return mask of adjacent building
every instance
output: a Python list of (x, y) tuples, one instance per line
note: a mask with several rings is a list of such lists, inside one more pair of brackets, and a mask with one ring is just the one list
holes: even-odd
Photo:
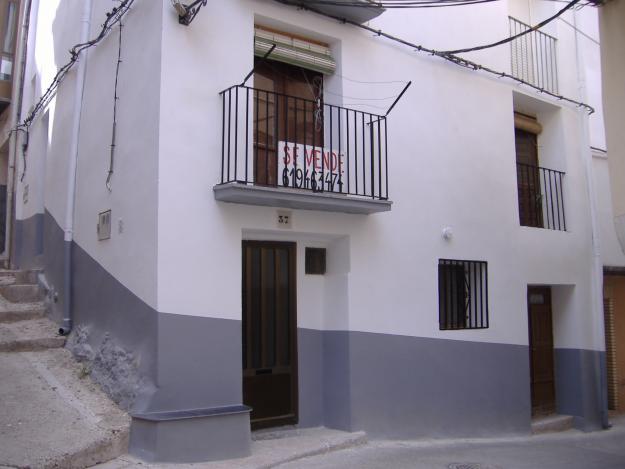
[[(133, 416), (130, 452), (151, 461), (192, 461), (235, 457), (249, 453), (251, 429), (288, 425), (365, 431), (373, 438), (431, 438), (529, 434), (533, 417), (554, 413), (574, 416), (576, 427), (591, 431), (608, 426), (608, 383), (602, 278), (604, 266), (623, 268), (625, 259), (615, 243), (602, 122), (589, 107), (601, 108), (598, 36), (595, 8), (572, 9), (542, 29), (495, 48), (447, 54), (516, 35), (562, 8), (558, 2), (512, 0), (441, 8), (383, 9), (368, 1), (361, 6), (265, 0), (208, 1), (187, 26), (169, 1), (31, 0), (23, 8), (24, 76), (12, 125), (33, 118), (10, 138), (15, 157), (12, 242), (11, 265), (41, 269), (50, 311), (77, 357), (91, 363), (92, 377)], [(103, 24), (111, 26), (95, 45), (84, 49), (45, 106), (37, 106), (74, 47), (99, 36)]]

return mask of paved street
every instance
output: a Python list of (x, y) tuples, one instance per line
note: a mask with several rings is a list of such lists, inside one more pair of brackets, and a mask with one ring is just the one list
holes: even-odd
[(285, 469), (332, 468), (376, 469), (380, 468), (407, 469), (586, 469), (625, 469), (625, 418), (621, 416), (613, 420), (614, 426), (610, 430), (590, 433), (583, 433), (576, 431), (523, 438), (480, 440), (466, 440), (450, 442), (373, 442), (367, 445), (300, 460), (280, 466)]

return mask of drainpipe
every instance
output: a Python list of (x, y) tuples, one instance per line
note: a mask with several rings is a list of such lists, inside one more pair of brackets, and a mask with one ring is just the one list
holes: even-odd
[[(591, 277), (591, 320), (590, 329), (593, 339), (593, 345), (603, 344), (605, 349), (605, 328), (603, 308), (603, 266), (601, 257), (599, 228), (597, 220), (596, 197), (592, 156), (590, 145), (588, 117), (583, 110), (579, 110), (580, 134), (583, 140), (583, 148), (582, 148), (590, 212), (592, 244)], [(605, 369), (598, 354), (594, 354), (594, 383), (597, 394), (600, 398), (600, 408), (601, 424), (604, 429), (609, 427), (607, 408), (607, 380)], [(586, 96), (586, 86), (583, 56), (580, 49), (576, 21), (577, 13), (573, 11), (573, 19), (575, 40), (577, 71), (580, 100), (585, 101)]]
[[(7, 176), (8, 177), (7, 184), (6, 219), (4, 255), (8, 262), (12, 262), (11, 255), (13, 232), (13, 223), (15, 215), (15, 211), (13, 206), (15, 182), (16, 178), (16, 166), (17, 154), (19, 143), (19, 132), (12, 132), (9, 144), (9, 156)], [(28, 0), (23, 14), (20, 75), (18, 79), (19, 87), (17, 94), (17, 100), (13, 99), (14, 105), (12, 110), (11, 125), (12, 129), (21, 122), (23, 98), (25, 81), (28, 46), (32, 6), (32, 0)], [(35, 11), (38, 11), (38, 2), (35, 7)]]
[[(76, 193), (76, 177), (79, 148), (80, 125), (82, 110), (87, 57), (85, 52), (83, 56), (79, 59), (77, 66), (73, 118), (71, 132), (71, 142), (67, 178), (67, 193), (64, 229), (64, 264), (63, 268), (64, 282), (63, 320), (58, 332), (62, 335), (67, 335), (71, 331), (73, 323), (72, 310), (72, 250)], [(91, 16), (93, 0), (83, 1), (83, 16), (81, 22), (81, 29), (80, 42), (85, 44), (89, 40)]]

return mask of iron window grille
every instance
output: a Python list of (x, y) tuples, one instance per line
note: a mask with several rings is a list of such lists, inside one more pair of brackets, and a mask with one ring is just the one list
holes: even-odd
[(463, 260), (439, 259), (438, 270), (439, 300), (439, 330), (480, 329), (489, 328), (487, 267), (487, 262)]

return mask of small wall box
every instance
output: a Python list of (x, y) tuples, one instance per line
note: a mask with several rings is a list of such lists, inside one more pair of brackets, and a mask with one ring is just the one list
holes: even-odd
[(110, 239), (111, 235), (111, 210), (107, 210), (99, 213), (98, 217), (97, 232), (98, 236), (98, 240), (103, 240)]

